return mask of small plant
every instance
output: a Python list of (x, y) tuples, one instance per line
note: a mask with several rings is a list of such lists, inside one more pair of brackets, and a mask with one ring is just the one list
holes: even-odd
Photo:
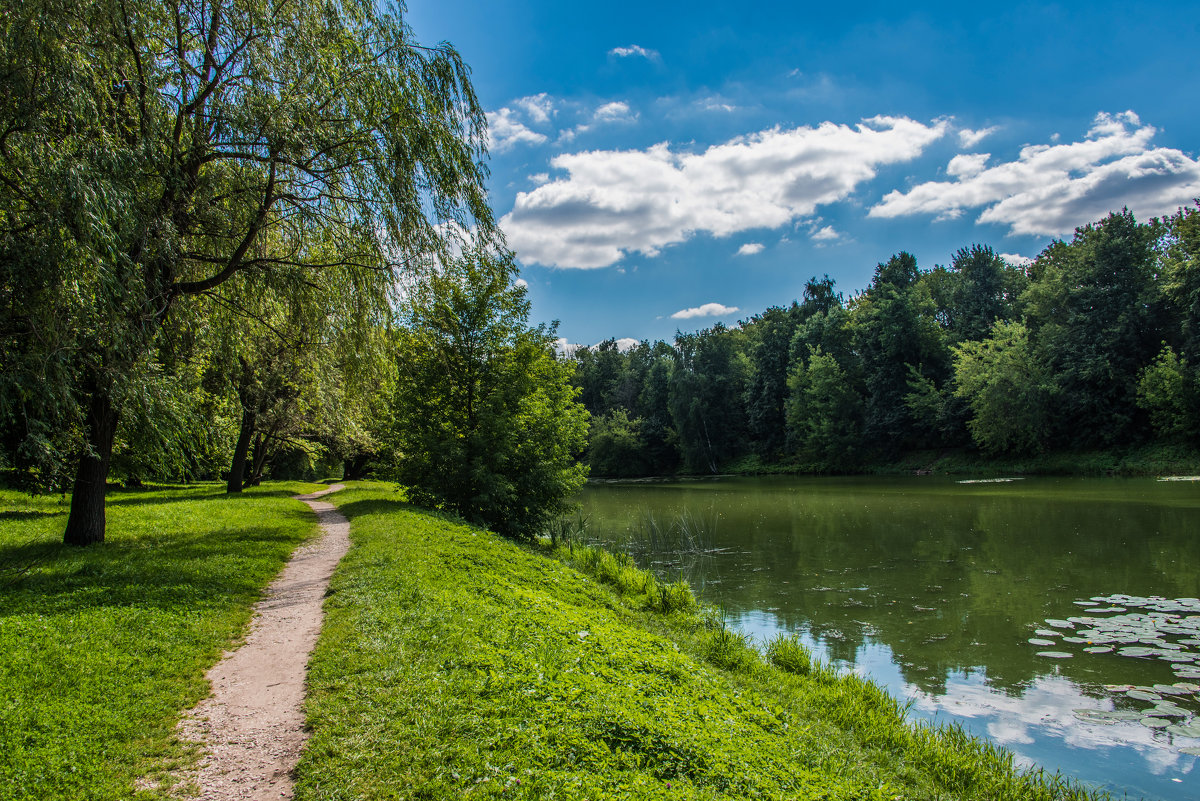
[(808, 675), (812, 671), (813, 665), (812, 653), (809, 648), (802, 644), (797, 634), (783, 635), (781, 634), (768, 642), (766, 649), (766, 656), (769, 662), (781, 670), (797, 675)]

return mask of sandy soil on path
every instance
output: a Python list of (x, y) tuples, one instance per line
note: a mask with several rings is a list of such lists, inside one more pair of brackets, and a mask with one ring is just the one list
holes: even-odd
[(250, 631), (243, 645), (228, 654), (206, 674), (214, 693), (191, 710), (179, 724), (183, 737), (202, 745), (204, 755), (196, 772), (182, 778), (199, 786), (201, 799), (216, 801), (261, 801), (293, 798), (292, 773), (306, 739), (303, 709), (306, 667), (320, 630), (323, 599), (334, 569), (349, 547), (349, 523), (333, 505), (315, 499), (342, 488), (340, 484), (310, 495), (296, 496), (316, 511), (322, 530), (318, 538), (298, 549), (255, 607)]

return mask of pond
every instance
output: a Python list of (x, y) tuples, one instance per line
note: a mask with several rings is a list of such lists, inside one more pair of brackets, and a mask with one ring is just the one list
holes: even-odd
[(1145, 479), (1051, 478), (975, 481), (937, 477), (887, 478), (771, 478), (589, 484), (580, 497), (590, 538), (630, 553), (665, 578), (687, 577), (704, 602), (721, 607), (730, 621), (762, 642), (780, 633), (798, 633), (819, 657), (870, 677), (901, 699), (911, 701), (910, 718), (955, 724), (1012, 750), (1020, 764), (1055, 771), (1130, 798), (1186, 800), (1200, 797), (1200, 490), (1200, 482)]

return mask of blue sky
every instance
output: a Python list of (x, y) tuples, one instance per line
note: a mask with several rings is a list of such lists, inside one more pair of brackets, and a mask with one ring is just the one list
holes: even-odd
[(522, 266), (536, 321), (561, 320), (559, 333), (568, 343), (593, 344), (603, 339), (670, 339), (675, 332), (735, 321), (799, 297), (807, 278), (828, 273), (847, 296), (868, 284), (876, 264), (905, 249), (925, 268), (949, 262), (956, 249), (979, 242), (1014, 257), (1034, 257), (1048, 242), (1127, 204), (1141, 219), (1170, 212), (1200, 195), (1200, 2), (1034, 4), (902, 3), (692, 3), (412, 0), (407, 18), (422, 43), (449, 41), (463, 54), (491, 124), (490, 189), (493, 207)]

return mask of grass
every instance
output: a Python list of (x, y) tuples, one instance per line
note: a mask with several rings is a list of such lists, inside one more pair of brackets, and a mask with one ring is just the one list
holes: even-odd
[(351, 520), (353, 546), (333, 579), (325, 626), (310, 667), (308, 713), (314, 735), (298, 769), (297, 799), (304, 801), (355, 799), (803, 799), (1012, 801), (1092, 798), (1055, 777), (1017, 772), (1008, 752), (990, 747), (960, 731), (907, 724), (902, 707), (876, 685), (816, 663), (798, 641), (782, 637), (759, 652), (718, 613), (699, 607), (686, 584), (664, 585), (625, 558), (574, 544), (556, 547), (520, 546), (473, 527), (408, 505), (399, 492), (380, 485), (360, 485), (331, 497)]
[(262, 588), (274, 577), (297, 544), (316, 532), (315, 517), (289, 495), (318, 488), (314, 484), (269, 484), (229, 498), (217, 485), (109, 492), (106, 543), (81, 549), (60, 546), (68, 505), (65, 499), (0, 491), (0, 800), (119, 799), (154, 796), (154, 790), (135, 791), (135, 781), (189, 757), (172, 735), (180, 714), (208, 693), (202, 674), (243, 631)]

